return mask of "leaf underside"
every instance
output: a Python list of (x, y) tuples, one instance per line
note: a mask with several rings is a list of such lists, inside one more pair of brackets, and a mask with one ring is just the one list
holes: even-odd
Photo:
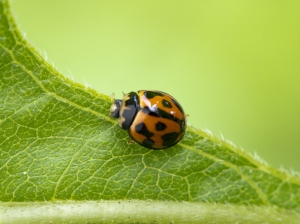
[(8, 7), (7, 1), (0, 1), (0, 171), (0, 201), (6, 202), (10, 201), (19, 202), (33, 201), (70, 200), (146, 199), (176, 201), (229, 203), (234, 204), (272, 206), (300, 211), (300, 178), (277, 170), (262, 163), (243, 151), (224, 141), (219, 140), (205, 132), (189, 127), (182, 141), (175, 146), (165, 150), (150, 150), (135, 144), (127, 144), (128, 134), (119, 127), (116, 121), (109, 117), (110, 98), (65, 78), (54, 69), (24, 39), (17, 28)]

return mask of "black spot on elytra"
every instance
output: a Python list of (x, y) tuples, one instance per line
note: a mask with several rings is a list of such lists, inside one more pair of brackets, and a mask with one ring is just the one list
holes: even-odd
[(142, 108), (141, 111), (145, 114), (155, 117), (161, 117), (158, 112), (152, 111), (146, 106), (147, 107)]
[(146, 124), (142, 122), (140, 123), (135, 126), (135, 131), (140, 134), (144, 136), (148, 139), (150, 139), (154, 134), (148, 130), (146, 125), (144, 125)]
[(174, 145), (176, 142), (176, 140), (178, 136), (181, 133), (174, 132), (173, 133), (169, 133), (164, 135), (161, 137), (163, 140), (163, 145), (167, 146), (170, 145)]
[(147, 114), (154, 117), (159, 117), (168, 119), (173, 121), (177, 123), (181, 126), (182, 125), (182, 121), (173, 115), (168, 112), (165, 111), (159, 108), (157, 108), (157, 112), (152, 111), (147, 107), (145, 107), (141, 109), (143, 113)]
[(148, 148), (152, 149), (155, 142), (151, 139), (145, 139), (142, 143), (142, 145)]
[(163, 106), (168, 108), (172, 108), (172, 106), (170, 102), (164, 99), (162, 101)]
[(157, 131), (162, 131), (166, 129), (167, 127), (167, 125), (165, 123), (159, 122), (155, 124), (155, 127)]
[(168, 112), (167, 112), (163, 110), (158, 108), (157, 111), (158, 109), (158, 115), (159, 113), (160, 117), (165, 118), (171, 120), (172, 120), (177, 123), (180, 124), (181, 124), (181, 120), (176, 117)]
[(163, 94), (159, 92), (147, 91), (145, 91), (144, 94), (148, 99), (154, 98), (156, 96), (163, 96)]

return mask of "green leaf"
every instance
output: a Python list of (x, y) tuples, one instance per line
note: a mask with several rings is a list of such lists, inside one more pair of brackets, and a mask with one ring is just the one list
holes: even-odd
[[(164, 150), (150, 150), (135, 144), (127, 144), (128, 134), (119, 128), (117, 121), (109, 117), (110, 98), (91, 89), (67, 79), (46, 62), (40, 54), (28, 44), (17, 29), (6, 1), (0, 0), (0, 162), (0, 207), (8, 217), (18, 208), (31, 202), (35, 202), (33, 210), (37, 211), (43, 202), (52, 207), (57, 200), (67, 204), (69, 200), (85, 201), (112, 200), (137, 200), (137, 208), (150, 200), (157, 204), (166, 201), (172, 206), (179, 202), (197, 203), (212, 213), (222, 209), (229, 210), (233, 208), (252, 212), (258, 207), (266, 215), (274, 214), (278, 217), (282, 215), (292, 222), (300, 210), (300, 176), (274, 169), (231, 144), (217, 138), (206, 132), (189, 127), (182, 141), (174, 147)], [(175, 209), (175, 214), (181, 214), (180, 210), (188, 204), (183, 203)], [(209, 215), (208, 220), (212, 221), (215, 215)]]

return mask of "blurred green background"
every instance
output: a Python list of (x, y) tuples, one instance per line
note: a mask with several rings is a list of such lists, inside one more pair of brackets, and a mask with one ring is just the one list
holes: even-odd
[(229, 0), (217, 1), (200, 0), (178, 1), (142, 1), (138, 0), (130, 1), (103, 0), (99, 1), (60, 0), (13, 0), (11, 5), (19, 26), (31, 43), (43, 54), (47, 54), (49, 62), (53, 62), (61, 73), (108, 95), (112, 93), (119, 97), (125, 92), (142, 89), (156, 89), (169, 93), (177, 98), (189, 115), (188, 120), (194, 127), (211, 130), (218, 137), (222, 136), (251, 153), (255, 152), (273, 166), (300, 171), (300, 0), (276, 1), (272, 0), (252, 1)]

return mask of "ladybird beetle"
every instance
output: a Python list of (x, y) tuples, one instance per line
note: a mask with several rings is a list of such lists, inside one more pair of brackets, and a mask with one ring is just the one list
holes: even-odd
[(178, 143), (182, 138), (185, 132), (186, 126), (186, 121), (184, 111), (180, 104), (171, 96), (169, 94), (159, 91), (138, 90), (140, 91), (125, 94), (122, 100), (115, 100), (110, 109), (111, 116), (118, 119), (118, 123), (122, 129), (127, 130), (131, 139), (143, 146), (150, 149), (163, 149), (168, 148)]

